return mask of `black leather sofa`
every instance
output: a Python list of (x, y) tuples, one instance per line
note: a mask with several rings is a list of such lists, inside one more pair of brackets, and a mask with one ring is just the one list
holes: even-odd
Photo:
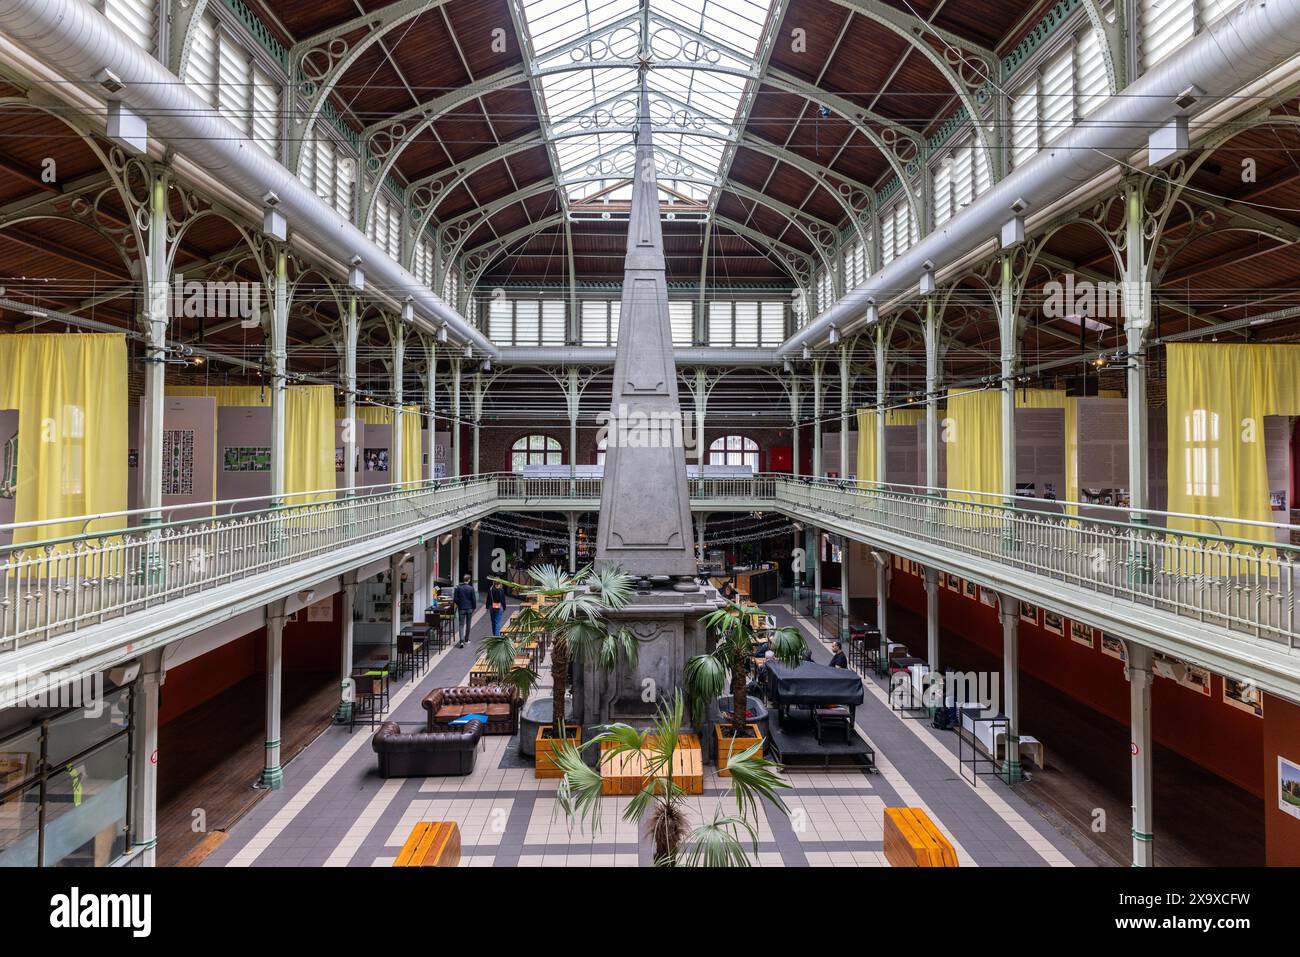
[(382, 777), (441, 776), (467, 775), (473, 772), (478, 746), (485, 727), (480, 721), (473, 720), (464, 725), (443, 731), (403, 733), (396, 722), (385, 722), (372, 737), (372, 746), (378, 757), (378, 768)]

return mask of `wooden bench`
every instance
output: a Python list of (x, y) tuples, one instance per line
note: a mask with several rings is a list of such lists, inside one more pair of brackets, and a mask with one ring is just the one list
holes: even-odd
[(957, 855), (951, 843), (939, 830), (924, 811), (918, 808), (884, 808), (884, 852), (891, 866), (900, 867), (958, 867)]
[(394, 862), (394, 867), (458, 867), (460, 862), (461, 838), (457, 822), (417, 822)]
[[(649, 756), (646, 750), (613, 754), (613, 742), (603, 742), (600, 764), (603, 795), (636, 795), (645, 785)], [(680, 736), (673, 758), (672, 781), (686, 793), (694, 795), (703, 794), (703, 761), (701, 745), (697, 735), (685, 734)]]

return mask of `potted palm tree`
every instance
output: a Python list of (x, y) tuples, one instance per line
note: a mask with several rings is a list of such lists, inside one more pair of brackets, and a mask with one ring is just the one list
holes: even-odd
[[(538, 731), (535, 746), (535, 772), (537, 777), (560, 777), (562, 773), (552, 759), (557, 745), (569, 738), (581, 742), (582, 726), (565, 724), (565, 705), (570, 662), (594, 658), (604, 669), (614, 671), (620, 664), (635, 665), (637, 658), (637, 641), (628, 629), (611, 630), (604, 616), (607, 610), (623, 608), (631, 598), (634, 579), (617, 567), (585, 568), (572, 573), (550, 564), (528, 569), (533, 584), (520, 589), (527, 600), (517, 613), (517, 635), (522, 636), (540, 632), (547, 635), (551, 644), (552, 722)], [(516, 636), (496, 636), (484, 640), (484, 652), (495, 672), (500, 667), (503, 679), (512, 682), (529, 680), (512, 664), (519, 651)]]
[(616, 761), (626, 755), (636, 755), (645, 768), (645, 779), (623, 814), (625, 820), (644, 823), (653, 844), (655, 866), (749, 866), (758, 848), (757, 818), (760, 799), (788, 813), (777, 791), (791, 786), (777, 774), (780, 766), (763, 758), (757, 745), (730, 758), (730, 785), (737, 804), (735, 814), (724, 814), (720, 806), (710, 821), (692, 827), (685, 791), (673, 781), (674, 753), (683, 745), (684, 698), (678, 691), (670, 704), (661, 703), (653, 724), (643, 732), (622, 723), (607, 725), (581, 748), (570, 741), (562, 742), (553, 757), (563, 776), (557, 791), (557, 805), (572, 824), (586, 821), (593, 834), (599, 831), (604, 783), (599, 770), (588, 766), (581, 753), (582, 748), (600, 749), (603, 760)]
[[(698, 722), (704, 706), (721, 697), (729, 677), (731, 686), (730, 708), (722, 707), (722, 719), (715, 727), (719, 773), (724, 777), (730, 774), (730, 761), (733, 755), (761, 746), (763, 737), (757, 725), (750, 722), (747, 689), (747, 665), (754, 654), (759, 635), (754, 625), (754, 617), (762, 612), (757, 607), (739, 602), (730, 602), (701, 619), (716, 640), (711, 653), (692, 657), (685, 665), (685, 683), (692, 700), (692, 709)], [(768, 636), (768, 645), (776, 660), (795, 667), (804, 657), (806, 645), (797, 627), (788, 626), (773, 630)]]

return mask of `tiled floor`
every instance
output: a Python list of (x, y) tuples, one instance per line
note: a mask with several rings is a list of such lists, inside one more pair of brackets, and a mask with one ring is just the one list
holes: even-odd
[[(232, 828), (229, 837), (206, 861), (205, 866), (390, 866), (414, 823), (421, 820), (455, 820), (462, 831), (462, 866), (645, 866), (651, 863), (650, 844), (621, 816), (629, 798), (604, 798), (599, 827), (571, 826), (555, 806), (555, 780), (540, 780), (506, 753), (512, 738), (487, 737), (471, 776), (382, 780), (377, 774), (368, 731), (330, 728), (285, 769), (284, 788), (266, 798)], [(878, 773), (788, 771), (793, 788), (785, 793), (789, 815), (767, 807), (757, 826), (760, 866), (883, 866), (882, 808), (902, 805), (923, 807), (951, 839), (963, 865), (1088, 865), (1085, 855), (1002, 782), (982, 777), (975, 788), (958, 775), (955, 736), (931, 729), (927, 722), (902, 718), (888, 707), (884, 687), (869, 679), (866, 703), (858, 711), (859, 728), (876, 750)], [(475, 654), (472, 646), (443, 652), (424, 676), (393, 691), (393, 718), (410, 728), (424, 723), (420, 700), (430, 688), (464, 683)], [(703, 794), (689, 799), (695, 822), (734, 809), (726, 783), (707, 766)], [(799, 624), (808, 637), (816, 632), (787, 605), (768, 605), (780, 624)], [(810, 638), (816, 659), (825, 661), (830, 654), (820, 642)], [(487, 630), (482, 613), (475, 623), (475, 638)]]

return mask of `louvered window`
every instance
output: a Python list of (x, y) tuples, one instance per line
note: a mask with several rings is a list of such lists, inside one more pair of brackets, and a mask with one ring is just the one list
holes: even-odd
[(217, 85), (217, 31), (215, 20), (210, 16), (204, 16), (194, 30), (189, 58), (186, 64), (185, 82), (209, 105), (215, 105)]
[(681, 347), (690, 347), (694, 341), (694, 307), (692, 302), (679, 300), (669, 302), (669, 310), (672, 341), (674, 346)]
[(1244, 0), (1199, 0), (1199, 28), (1203, 29), (1207, 26), (1211, 25), (1235, 8), (1241, 5)]
[(592, 347), (612, 347), (617, 345), (618, 326), (621, 302), (617, 300), (584, 300), (581, 305), (580, 321), (581, 345)]
[(1067, 133), (1074, 121), (1074, 83), (1073, 46), (1057, 54), (1044, 65), (1041, 75), (1042, 88), (1041, 103), (1041, 124), (1044, 145), (1050, 144)]
[(1105, 66), (1103, 41), (1095, 30), (1090, 27), (1081, 34), (1076, 50), (1076, 84), (1078, 92), (1079, 114), (1083, 118), (1089, 115), (1103, 104), (1109, 96), (1109, 85)]
[(254, 142), (270, 156), (278, 158), (280, 149), (281, 109), (281, 91), (278, 83), (256, 66), (253, 71), (252, 86), (252, 103), (253, 109), (250, 128)]
[(760, 303), (761, 332), (759, 344), (763, 347), (777, 347), (785, 340), (785, 311), (784, 302), (768, 300)]
[(1019, 167), (1033, 157), (1040, 147), (1038, 123), (1038, 84), (1036, 80), (1026, 86), (1013, 98), (1011, 106), (1011, 118), (1012, 132), (1011, 141), (1012, 163), (1013, 167)]
[(936, 228), (947, 222), (953, 214), (952, 167), (952, 162), (946, 159), (940, 161), (932, 173), (932, 204), (934, 223)]
[(120, 29), (135, 43), (151, 55), (155, 53), (157, 46), (158, 16), (158, 0), (99, 0), (94, 5), (112, 24)]
[(551, 299), (541, 301), (541, 314), (540, 345), (545, 346), (564, 346), (567, 340), (566, 319), (566, 304), (561, 300)]
[(844, 257), (844, 264), (846, 288), (853, 288), (864, 282), (867, 277), (866, 248), (865, 244), (856, 235), (845, 248)]
[(1148, 70), (1168, 57), (1173, 51), (1192, 38), (1196, 30), (1197, 0), (1140, 0), (1138, 13), (1141, 68)]

